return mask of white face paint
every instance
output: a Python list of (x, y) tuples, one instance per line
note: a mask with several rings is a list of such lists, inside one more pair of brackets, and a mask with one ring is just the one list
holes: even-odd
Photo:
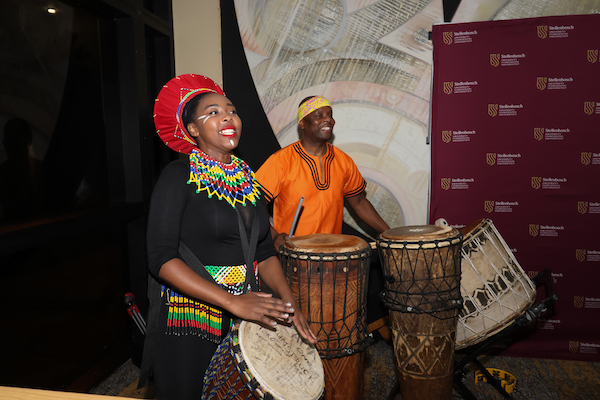
[(234, 146), (234, 142), (231, 138), (230, 140), (230, 144), (233, 146)]
[(206, 123), (206, 122), (211, 115), (202, 115), (197, 118), (197, 120), (203, 120), (203, 124)]

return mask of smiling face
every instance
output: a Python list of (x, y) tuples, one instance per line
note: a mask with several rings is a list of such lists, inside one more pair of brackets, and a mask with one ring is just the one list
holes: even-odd
[(211, 157), (222, 162), (229, 163), (231, 160), (231, 152), (238, 146), (241, 134), (242, 124), (235, 107), (229, 99), (219, 94), (211, 93), (203, 96), (199, 102), (196, 108), (191, 122), (186, 126), (189, 133), (196, 141), (200, 149), (205, 153)]
[(314, 111), (305, 117), (299, 122), (299, 126), (303, 133), (303, 140), (311, 142), (326, 142), (331, 139), (335, 122), (332, 115), (332, 108), (329, 106), (325, 106)]

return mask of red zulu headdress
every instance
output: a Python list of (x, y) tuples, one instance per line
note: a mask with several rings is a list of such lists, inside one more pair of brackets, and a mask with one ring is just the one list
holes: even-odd
[(197, 143), (188, 133), (183, 125), (182, 114), (184, 107), (192, 98), (201, 93), (210, 92), (216, 93), (225, 96), (223, 90), (213, 81), (205, 76), (192, 74), (184, 74), (176, 77), (167, 82), (160, 91), (155, 101), (154, 110), (154, 121), (157, 132), (162, 141), (173, 150), (186, 154), (191, 154), (193, 150), (197, 150)]

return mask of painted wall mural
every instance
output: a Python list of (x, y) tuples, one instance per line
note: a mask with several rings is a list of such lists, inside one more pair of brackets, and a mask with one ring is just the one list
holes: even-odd
[[(336, 122), (334, 144), (352, 157), (368, 183), (366, 194), (390, 226), (419, 225), (428, 223), (430, 172), (429, 124), (432, 77), (432, 44), (428, 37), (433, 24), (443, 23), (443, 0), (234, 0), (242, 39), (254, 82), (265, 111), (281, 147), (299, 140), (295, 117), (298, 103), (307, 95), (323, 95), (333, 102)], [(462, 0), (452, 22), (533, 17), (549, 15), (598, 12), (598, 1), (520, 0)], [(345, 215), (346, 222), (356, 227), (350, 216)]]
[(320, 94), (332, 101), (336, 122), (334, 144), (352, 157), (368, 182), (367, 195), (390, 226), (426, 224), (430, 165), (428, 138), (432, 48), (428, 35), (433, 23), (442, 22), (442, 1), (413, 1), (335, 0), (323, 1), (269, 0), (235, 1), (239, 25), (252, 75), (264, 109), (281, 146), (291, 144), (299, 139), (295, 115), (298, 104), (306, 96)]

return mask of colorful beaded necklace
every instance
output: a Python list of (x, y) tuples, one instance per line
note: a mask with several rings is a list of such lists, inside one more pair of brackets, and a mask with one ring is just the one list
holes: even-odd
[(189, 157), (190, 163), (190, 178), (187, 183), (197, 183), (197, 188), (196, 193), (202, 191), (206, 191), (209, 198), (216, 194), (219, 200), (225, 199), (234, 209), (238, 203), (246, 207), (246, 201), (250, 201), (254, 206), (260, 197), (260, 185), (255, 179), (254, 173), (244, 161), (234, 155), (231, 156), (231, 163), (227, 164), (221, 162), (207, 155), (200, 150), (191, 153)]

